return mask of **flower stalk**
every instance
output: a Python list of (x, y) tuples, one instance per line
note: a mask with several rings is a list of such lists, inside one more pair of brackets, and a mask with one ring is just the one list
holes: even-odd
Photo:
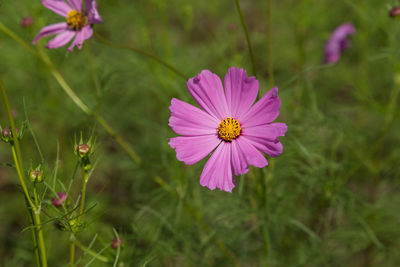
[(235, 0), (236, 5), (240, 19), (243, 30), (245, 34), (246, 39), (248, 46), (249, 53), (252, 66), (253, 75), (256, 76), (257, 76), (256, 72), (256, 68), (254, 54), (251, 41), (249, 34), (244, 18), (243, 14), (241, 9), (239, 0)]
[(267, 0), (267, 37), (268, 57), (268, 69), (269, 83), (270, 87), (274, 87), (274, 69), (273, 58), (272, 39), (272, 13), (271, 0)]
[[(15, 124), (12, 113), (7, 94), (5, 89), (1, 77), (0, 79), (0, 88), (4, 102), (8, 115), (10, 126), (11, 132), (13, 137), (11, 141), (10, 141), (12, 153), (15, 164), (16, 169), (25, 198), (27, 206), (28, 212), (30, 218), (34, 217), (34, 220), (30, 220), (33, 225), (32, 231), (35, 254), (37, 263), (40, 262), (42, 267), (47, 267), (47, 259), (43, 233), (41, 225), (39, 204), (37, 200), (36, 188), (34, 188), (34, 192), (35, 204), (33, 202), (29, 194), (23, 165), (22, 156)], [(37, 246), (40, 251), (40, 260), (38, 259)], [(35, 214), (32, 217), (32, 211)]]

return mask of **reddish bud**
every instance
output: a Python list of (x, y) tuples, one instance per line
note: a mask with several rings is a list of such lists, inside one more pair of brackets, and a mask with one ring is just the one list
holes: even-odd
[(4, 128), (2, 131), (2, 135), (5, 139), (6, 138), (8, 137), (10, 133), (8, 128)]
[(392, 17), (396, 17), (400, 15), (400, 7), (398, 6), (396, 6), (392, 8), (389, 12), (389, 16)]
[(52, 202), (54, 206), (59, 207), (65, 202), (67, 196), (65, 192), (59, 192), (58, 195), (58, 197), (53, 198)]
[[(117, 249), (118, 247), (118, 239), (116, 237), (112, 240), (111, 245), (111, 246), (113, 249)], [(122, 246), (124, 245), (124, 241), (120, 236), (119, 241), (120, 239), (120, 245)]]
[(230, 24), (229, 22), (228, 28), (229, 30), (234, 31), (237, 29), (237, 24), (236, 24), (232, 22)]
[(33, 23), (33, 18), (29, 16), (25, 17), (21, 20), (21, 26), (25, 28), (26, 28), (30, 27)]

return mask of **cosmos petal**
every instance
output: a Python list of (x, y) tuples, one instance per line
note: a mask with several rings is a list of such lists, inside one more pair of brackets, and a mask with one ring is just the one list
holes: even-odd
[(86, 11), (88, 16), (88, 20), (90, 24), (97, 24), (102, 23), (102, 18), (98, 12), (97, 3), (96, 1), (92, 0), (85, 0)]
[(239, 145), (238, 144), (237, 140), (233, 140), (231, 144), (232, 144), (232, 148), (231, 146), (232, 152), (232, 165), (234, 173), (237, 176), (244, 174), (248, 172), (248, 165), (241, 149)]
[(205, 111), (216, 118), (220, 121), (224, 119), (229, 116), (229, 112), (221, 80), (217, 75), (213, 73), (208, 70), (204, 70), (196, 77), (192, 78), (191, 77), (187, 83), (188, 90), (195, 100), (200, 106)]
[(78, 49), (81, 49), (85, 40), (89, 39), (93, 34), (93, 30), (91, 26), (90, 25), (86, 25), (79, 31), (78, 31), (74, 40), (68, 50), (72, 52), (74, 47), (78, 47)]
[(205, 157), (213, 151), (218, 145), (221, 142), (216, 135), (207, 135), (203, 136), (188, 137), (187, 136), (171, 138), (169, 144), (173, 148), (175, 149), (177, 158), (179, 161), (183, 161), (186, 165), (191, 165), (199, 161)]
[(53, 24), (43, 27), (39, 33), (34, 39), (32, 43), (34, 44), (39, 40), (44, 37), (51, 35), (60, 33), (61, 32), (66, 31), (68, 30), (68, 26), (67, 23), (63, 22), (61, 23)]
[(73, 10), (72, 9), (68, 4), (63, 1), (65, 0), (41, 0), (42, 4), (47, 8), (60, 15), (64, 17), (67, 17), (69, 11)]
[(82, 12), (82, 0), (67, 0), (70, 6), (74, 9), (80, 12)]
[(248, 112), (238, 118), (242, 128), (251, 127), (255, 126), (269, 123), (275, 120), (279, 115), (279, 111), (281, 104), (281, 102), (277, 94), (278, 92), (278, 88), (274, 87), (266, 94), (256, 103), (252, 106)]
[(226, 142), (221, 142), (221, 143), (214, 152), (206, 163), (200, 178), (200, 184), (207, 187), (212, 190), (218, 188), (223, 191), (232, 192), (232, 190), (235, 185), (234, 176), (233, 178), (231, 159), (231, 145)]
[(287, 125), (284, 123), (271, 123), (269, 124), (259, 125), (252, 127), (247, 127), (242, 129), (241, 134), (244, 136), (250, 136), (259, 138), (271, 141), (275, 141), (279, 136), (284, 136), (287, 130)]
[(252, 165), (259, 168), (260, 168), (264, 167), (268, 165), (268, 163), (266, 159), (262, 154), (261, 152), (257, 150), (255, 146), (254, 147), (250, 141), (244, 137), (242, 136), (237, 139), (236, 139), (238, 147), (240, 147), (240, 149), (242, 153), (244, 159), (247, 164), (247, 169), (249, 165)]
[(67, 30), (68, 31), (64, 31), (58, 34), (54, 38), (50, 40), (46, 46), (48, 48), (53, 49), (61, 47), (65, 45), (74, 37), (76, 33), (75, 31)]
[(231, 67), (228, 71), (224, 79), (224, 84), (228, 106), (230, 111), (230, 116), (236, 118), (240, 117), (240, 115), (246, 113), (249, 109), (256, 99), (258, 92), (259, 84), (258, 80), (254, 77), (248, 77), (245, 70), (234, 67)]
[(169, 126), (178, 134), (187, 136), (206, 135), (215, 135), (219, 124), (218, 120), (202, 110), (194, 106), (180, 100), (173, 98), (171, 101), (170, 112), (171, 110), (171, 116), (169, 120)]
[(255, 147), (259, 150), (272, 157), (276, 157), (280, 155), (283, 151), (283, 147), (280, 141), (277, 138), (275, 141), (271, 141), (251, 136), (246, 136), (248, 137), (243, 137), (245, 138)]

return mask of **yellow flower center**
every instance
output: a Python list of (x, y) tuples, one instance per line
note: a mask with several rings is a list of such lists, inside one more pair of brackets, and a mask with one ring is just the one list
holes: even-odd
[(82, 29), (87, 23), (87, 17), (82, 13), (76, 10), (72, 10), (68, 12), (67, 17), (67, 21), (68, 27), (72, 30), (78, 31)]
[(241, 128), (239, 123), (236, 119), (228, 117), (226, 119), (222, 120), (220, 124), (219, 123), (218, 133), (220, 138), (226, 141), (231, 141), (239, 136), (241, 132)]

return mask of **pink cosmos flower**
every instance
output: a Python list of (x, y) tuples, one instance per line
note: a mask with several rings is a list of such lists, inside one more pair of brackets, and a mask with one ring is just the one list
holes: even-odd
[(43, 27), (32, 43), (34, 44), (42, 38), (47, 36), (57, 34), (53, 39), (49, 41), (46, 47), (52, 49), (58, 48), (65, 45), (75, 37), (68, 50), (72, 52), (75, 46), (81, 49), (84, 41), (90, 38), (93, 34), (92, 24), (97, 24), (102, 22), (102, 19), (97, 10), (97, 3), (93, 0), (85, 0), (85, 10), (83, 9), (82, 0), (67, 0), (67, 4), (64, 0), (41, 0), (42, 4), (49, 9), (65, 18), (67, 21)]
[(328, 64), (335, 63), (339, 60), (341, 53), (346, 50), (350, 47), (350, 41), (347, 39), (349, 35), (354, 35), (356, 32), (356, 30), (352, 23), (343, 23), (334, 30), (330, 38), (327, 42), (325, 46), (324, 53), (324, 63)]
[(60, 207), (65, 201), (67, 197), (66, 193), (64, 192), (59, 192), (58, 195), (58, 197), (54, 197), (52, 200), (53, 205), (57, 207)]
[(180, 100), (173, 98), (170, 105), (171, 116), (169, 120), (169, 126), (178, 134), (183, 136), (171, 138), (169, 144), (176, 151), (177, 159), (188, 165), (194, 164), (213, 152), (206, 164), (200, 177), (200, 184), (212, 190), (216, 188), (226, 191), (231, 192), (235, 184), (234, 177), (248, 172), (249, 164), (260, 168), (269, 164), (261, 152), (276, 158), (282, 152), (283, 148), (277, 137), (286, 135), (287, 126), (283, 123), (271, 123), (278, 117), (281, 102), (277, 94), (279, 90), (276, 86), (253, 105), (257, 97), (259, 84), (255, 77), (249, 77), (243, 69), (233, 67), (228, 70), (224, 80), (224, 88), (219, 77), (208, 70), (204, 70), (196, 77), (192, 78), (187, 82), (188, 90), (200, 108), (194, 106)]

